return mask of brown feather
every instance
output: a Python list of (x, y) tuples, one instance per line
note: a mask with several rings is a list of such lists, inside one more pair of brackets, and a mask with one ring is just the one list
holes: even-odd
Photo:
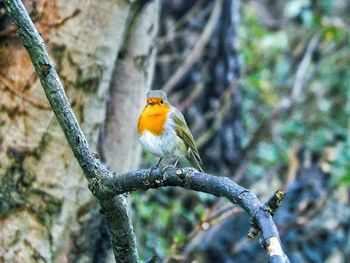
[(176, 132), (177, 134), (189, 149), (186, 155), (186, 157), (199, 171), (203, 172), (203, 170), (200, 164), (202, 163), (200, 156), (193, 137), (183, 116), (181, 112), (176, 109), (177, 108), (172, 107), (171, 116), (175, 124)]

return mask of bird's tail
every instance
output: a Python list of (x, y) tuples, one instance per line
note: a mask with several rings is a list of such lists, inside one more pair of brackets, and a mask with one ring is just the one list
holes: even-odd
[(187, 159), (198, 171), (203, 172), (204, 172), (201, 166), (202, 161), (201, 160), (198, 154), (196, 154), (191, 150), (186, 157)]

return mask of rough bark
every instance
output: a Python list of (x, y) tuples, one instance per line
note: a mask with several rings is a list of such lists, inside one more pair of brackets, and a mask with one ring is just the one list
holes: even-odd
[[(204, 148), (204, 153), (210, 162), (209, 166), (214, 170), (219, 170), (222, 174), (227, 173), (227, 167), (230, 167), (230, 173), (234, 170), (241, 161), (243, 132), (241, 116), (242, 99), (241, 98), (241, 89), (239, 82), (241, 68), (238, 50), (238, 29), (240, 17), (240, 0), (223, 0), (223, 9), (210, 45), (210, 50), (214, 55), (210, 64), (210, 73), (212, 77), (207, 86), (205, 91), (207, 100), (206, 101), (205, 108), (210, 109), (219, 102), (221, 108), (224, 109), (224, 115), (217, 128), (218, 133)], [(224, 95), (226, 98), (220, 102), (219, 101)], [(214, 122), (220, 118), (215, 118)]]
[[(7, 35), (1, 35), (0, 52), (0, 87), (1, 91), (0, 102), (1, 106), (0, 119), (0, 193), (1, 197), (0, 212), (1, 229), (0, 248), (4, 261), (11, 262), (15, 260), (24, 262), (72, 260), (72, 254), (84, 253), (86, 258), (94, 255), (94, 241), (86, 241), (92, 243), (91, 248), (81, 253), (79, 243), (84, 242), (80, 235), (97, 211), (95, 202), (87, 188), (78, 164), (72, 161), (73, 155), (50, 108), (25, 49), (15, 35), (11, 24), (6, 20), (0, 27), (9, 29)], [(131, 5), (125, 0), (96, 2), (92, 1), (50, 1), (42, 0), (24, 2), (37, 27), (48, 44), (48, 48), (60, 77), (66, 88), (71, 103), (90, 144), (95, 149), (100, 125), (104, 122), (109, 85), (118, 52), (123, 43)], [(98, 223), (96, 229), (98, 235)]]

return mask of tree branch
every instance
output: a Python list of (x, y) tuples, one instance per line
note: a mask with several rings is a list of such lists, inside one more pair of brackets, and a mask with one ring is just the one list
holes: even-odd
[[(112, 236), (113, 248), (117, 261), (130, 262), (138, 262), (133, 233), (129, 233), (129, 237), (124, 235), (124, 243), (119, 237), (123, 226), (115, 223), (114, 218), (121, 216), (114, 212), (119, 210), (115, 206), (122, 205), (126, 210), (121, 194), (137, 190), (144, 190), (166, 186), (178, 186), (188, 189), (204, 192), (218, 196), (225, 197), (233, 203), (239, 204), (249, 215), (256, 226), (261, 230), (265, 247), (270, 262), (290, 262), (282, 249), (277, 230), (271, 216), (253, 193), (237, 184), (229, 178), (200, 173), (192, 168), (176, 169), (172, 167), (164, 167), (160, 169), (144, 170), (137, 170), (126, 173), (116, 177), (109, 171), (94, 157), (74, 115), (56, 71), (53, 66), (41, 37), (34, 26), (21, 1), (17, 0), (6, 0), (6, 6), (10, 15), (18, 26), (18, 31), (29, 54), (53, 110), (62, 128), (68, 142), (88, 181), (89, 187), (100, 203), (106, 216)], [(125, 210), (126, 220), (131, 220)]]
[(252, 220), (252, 224), (256, 225), (262, 232), (264, 246), (267, 250), (270, 262), (274, 262), (274, 258), (279, 257), (280, 262), (289, 262), (282, 249), (278, 232), (270, 214), (266, 209), (266, 205), (262, 205), (258, 199), (253, 193), (237, 184), (231, 179), (227, 177), (220, 177), (198, 172), (197, 170), (190, 168), (177, 169), (172, 166), (167, 166), (161, 168), (138, 170), (131, 171), (121, 175), (112, 177), (96, 177), (90, 181), (89, 188), (96, 197), (100, 199), (109, 198), (113, 194), (117, 195), (138, 190), (145, 190), (168, 186), (178, 186), (183, 188), (207, 193), (220, 197), (224, 197), (233, 203), (239, 204), (248, 214)]

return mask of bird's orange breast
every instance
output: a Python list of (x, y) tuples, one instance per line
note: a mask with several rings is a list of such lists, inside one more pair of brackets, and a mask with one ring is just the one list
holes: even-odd
[(168, 105), (164, 104), (160, 104), (158, 105), (146, 105), (146, 106), (141, 114), (139, 118), (138, 125), (138, 133), (141, 135), (144, 131), (148, 131), (155, 135), (162, 135), (162, 134), (164, 130), (164, 126), (167, 119), (168, 113), (170, 111), (170, 107)]

